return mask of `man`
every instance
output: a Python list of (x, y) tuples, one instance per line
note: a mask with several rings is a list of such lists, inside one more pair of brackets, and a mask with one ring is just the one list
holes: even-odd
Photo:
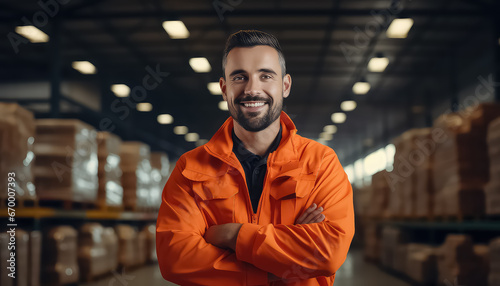
[(292, 78), (286, 73), (285, 62), (279, 43), (274, 36), (258, 31), (241, 31), (230, 36), (227, 42), (223, 59), (223, 76), (219, 79), (223, 97), (227, 102), (231, 116), (208, 143), (181, 156), (163, 191), (162, 202), (157, 221), (157, 254), (162, 275), (166, 280), (182, 285), (333, 285), (335, 273), (345, 260), (354, 232), (354, 219), (351, 186), (333, 150), (319, 143), (299, 136), (291, 119), (282, 111), (283, 99), (289, 96)]

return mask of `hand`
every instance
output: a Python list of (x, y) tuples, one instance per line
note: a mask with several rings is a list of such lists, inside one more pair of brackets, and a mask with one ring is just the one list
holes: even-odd
[(235, 251), (237, 237), (242, 224), (238, 223), (229, 223), (225, 224), (219, 225), (214, 225), (208, 228), (204, 236), (206, 242), (214, 245), (220, 248), (224, 249), (229, 248)]
[(316, 208), (318, 206), (314, 203), (296, 220), (295, 224), (306, 224), (317, 223), (321, 222), (325, 219), (325, 215), (321, 213), (323, 211), (323, 207)]

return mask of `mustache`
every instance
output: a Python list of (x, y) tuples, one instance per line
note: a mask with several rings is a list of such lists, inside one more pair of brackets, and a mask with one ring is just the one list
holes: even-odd
[(241, 104), (241, 102), (246, 101), (262, 101), (271, 104), (272, 102), (272, 101), (269, 97), (251, 96), (241, 96), (237, 98), (236, 98), (234, 102), (236, 104)]

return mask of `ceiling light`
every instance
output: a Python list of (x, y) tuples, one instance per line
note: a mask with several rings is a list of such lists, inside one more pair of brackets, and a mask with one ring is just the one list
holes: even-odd
[(316, 141), (324, 145), (327, 145), (327, 141), (322, 138), (320, 138)]
[(145, 102), (141, 103), (138, 103), (136, 106), (137, 110), (141, 112), (149, 112), (151, 111), (153, 107), (151, 103)]
[(174, 134), (179, 135), (184, 135), (188, 133), (188, 127), (184, 126), (175, 126), (173, 130)]
[(350, 101), (346, 101), (342, 102), (340, 106), (342, 110), (346, 112), (353, 111), (357, 106), (356, 102), (351, 100)]
[(198, 57), (196, 58), (191, 58), (189, 61), (189, 63), (192, 68), (195, 72), (202, 73), (209, 72), (211, 71), (211, 67), (210, 64), (206, 58), (202, 57)]
[(408, 33), (412, 26), (414, 22), (413, 19), (409, 18), (406, 18), (402, 19), (394, 19), (389, 26), (387, 30), (386, 34), (388, 38), (406, 38)]
[(369, 83), (367, 82), (356, 82), (353, 86), (353, 88), (352, 89), (355, 94), (365, 94), (369, 91), (371, 87)]
[(164, 21), (162, 25), (165, 30), (171, 39), (183, 39), (188, 38), (190, 34), (188, 30), (182, 21), (178, 20), (179, 21)]
[(375, 57), (371, 59), (368, 64), (368, 70), (371, 72), (382, 72), (385, 70), (389, 63), (389, 59), (385, 57)]
[(127, 85), (123, 84), (113, 84), (111, 87), (111, 89), (116, 96), (119, 97), (125, 97), (129, 96), (130, 92), (130, 88)]
[(72, 63), (72, 67), (76, 70), (83, 74), (94, 74), (96, 73), (96, 69), (94, 65), (91, 63), (87, 61), (75, 61), (73, 62)]
[(196, 133), (187, 133), (185, 136), (185, 140), (188, 142), (195, 142), (199, 140), (199, 135)]
[(337, 127), (334, 125), (328, 125), (324, 127), (323, 130), (324, 133), (335, 134), (337, 131)]
[(48, 42), (49, 40), (49, 36), (34, 26), (17, 26), (15, 29), (16, 33), (17, 33), (23, 36), (28, 39), (31, 43), (39, 43)]
[(333, 139), (333, 135), (329, 133), (323, 132), (324, 133), (320, 133), (320, 139), (322, 139), (328, 141), (332, 140)]
[(207, 87), (211, 94), (216, 95), (221, 95), (222, 93), (221, 89), (220, 88), (219, 82), (211, 82), (207, 84)]
[(228, 106), (227, 101), (220, 101), (218, 105), (219, 109), (225, 111), (229, 110), (228, 109)]
[(160, 114), (159, 116), (158, 114), (157, 121), (161, 124), (169, 124), (173, 123), (174, 119), (173, 118), (170, 114)]
[(331, 117), (332, 122), (337, 124), (344, 123), (346, 120), (346, 114), (341, 112), (336, 112), (338, 113), (333, 113)]

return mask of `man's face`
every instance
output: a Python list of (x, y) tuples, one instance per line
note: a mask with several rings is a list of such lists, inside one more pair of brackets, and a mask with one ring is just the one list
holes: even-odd
[(273, 47), (262, 45), (251, 47), (240, 47), (232, 49), (228, 54), (225, 72), (226, 79), (221, 78), (220, 83), (224, 98), (228, 103), (229, 112), (234, 119), (245, 129), (252, 132), (257, 132), (265, 129), (279, 118), (283, 105), (283, 98), (288, 97), (290, 91), (291, 79), (289, 75), (282, 77), (282, 73), (279, 61), (278, 53)]

